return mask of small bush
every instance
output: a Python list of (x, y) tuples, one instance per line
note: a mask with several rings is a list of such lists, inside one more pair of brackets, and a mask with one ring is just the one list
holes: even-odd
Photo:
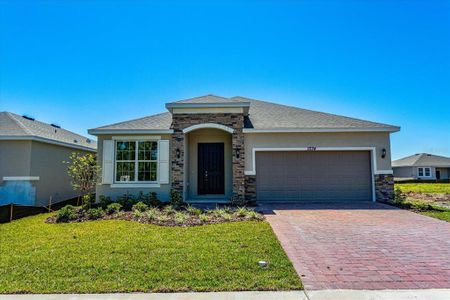
[(105, 213), (104, 213), (103, 209), (99, 208), (91, 208), (86, 211), (86, 215), (88, 219), (93, 220), (99, 219), (103, 217)]
[(174, 219), (177, 224), (183, 224), (188, 218), (188, 217), (185, 213), (181, 212), (176, 212), (174, 216)]
[(143, 217), (144, 216), (144, 212), (137, 210), (133, 210), (133, 216), (135, 219), (139, 219)]
[(77, 219), (77, 211), (75, 207), (71, 205), (66, 205), (57, 212), (56, 217), (56, 222), (60, 223), (63, 222), (70, 222), (68, 221), (73, 220)]
[(180, 192), (174, 189), (173, 188), (170, 192), (170, 203), (173, 207), (177, 208), (177, 209), (182, 207), (185, 204), (183, 200), (182, 196)]
[(136, 204), (132, 206), (132, 210), (134, 211), (145, 212), (147, 209), (148, 211), (148, 205), (146, 205), (146, 204), (142, 202), (140, 202), (136, 203)]
[(123, 209), (127, 211), (131, 210), (134, 204), (135, 204), (138, 202), (136, 198), (131, 194), (127, 193), (117, 198), (117, 202), (122, 205)]
[(162, 222), (166, 222), (170, 220), (170, 217), (164, 214), (161, 214), (157, 216), (157, 221)]
[(194, 207), (192, 206), (188, 206), (186, 209), (187, 213), (190, 213), (188, 214), (198, 216), (202, 214), (202, 210)]
[(108, 205), (107, 205), (106, 209), (106, 213), (109, 215), (115, 214), (119, 212), (121, 210), (122, 206), (121, 204), (117, 203), (112, 203)]
[(209, 222), (211, 219), (211, 217), (206, 214), (202, 214), (199, 216), (199, 220), (203, 223)]
[(394, 192), (394, 203), (397, 204), (403, 204), (406, 200), (406, 195), (402, 193), (402, 192), (400, 188), (396, 188)]
[(158, 199), (157, 194), (156, 192), (151, 192), (149, 196), (149, 205), (153, 207), (157, 207), (161, 206), (162, 202)]
[(87, 194), (82, 197), (82, 208), (85, 210), (87, 210), (91, 208), (95, 203), (95, 199), (92, 194)]
[(113, 202), (109, 196), (100, 195), (99, 198), (99, 203), (100, 207), (103, 207), (101, 208), (106, 209), (109, 205), (113, 203)]
[(162, 211), (162, 213), (168, 215), (172, 215), (176, 213), (177, 211), (173, 206), (169, 205), (165, 207), (164, 208)]
[(239, 217), (245, 217), (247, 214), (249, 210), (244, 207), (242, 207), (238, 208), (235, 212), (236, 216)]
[(246, 215), (246, 219), (251, 220), (261, 220), (262, 218), (262, 216), (258, 213), (252, 210), (249, 210)]
[(150, 220), (156, 220), (158, 217), (160, 213), (158, 209), (154, 208), (150, 208), (146, 213), (147, 218)]

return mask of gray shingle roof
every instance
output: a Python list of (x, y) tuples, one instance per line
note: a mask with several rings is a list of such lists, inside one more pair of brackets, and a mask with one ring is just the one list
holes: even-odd
[(52, 142), (50, 141), (61, 143), (69, 147), (82, 148), (86, 148), (94, 151), (97, 147), (96, 141), (91, 140), (86, 137), (77, 134), (62, 128), (57, 128), (49, 124), (34, 120), (30, 120), (16, 114), (9, 112), (0, 112), (0, 139), (26, 139), (35, 138), (44, 142), (47, 141)]
[[(211, 95), (207, 95), (173, 102), (186, 104), (213, 103), (250, 102), (249, 114), (245, 122), (245, 129), (264, 130), (304, 130), (308, 131), (321, 130), (342, 130), (353, 131), (362, 130), (367, 131), (374, 130), (399, 131), (398, 127), (390, 125), (341, 116), (332, 114), (314, 111), (310, 110), (242, 97), (236, 97), (228, 98)], [(164, 113), (96, 128), (90, 131), (97, 132), (109, 130), (170, 130), (171, 120), (171, 113)]]
[(393, 167), (408, 167), (412, 166), (417, 167), (450, 167), (450, 157), (439, 156), (425, 153), (420, 153), (406, 157), (393, 161), (392, 164)]

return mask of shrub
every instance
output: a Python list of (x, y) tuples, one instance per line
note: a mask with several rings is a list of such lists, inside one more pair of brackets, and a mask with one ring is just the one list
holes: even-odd
[(163, 211), (162, 209), (163, 214), (170, 215), (172, 215), (176, 213), (177, 211), (173, 206), (169, 205), (165, 207), (164, 207)]
[(144, 215), (145, 214), (141, 211), (137, 210), (133, 210), (133, 217), (137, 219), (139, 219), (143, 217)]
[(161, 214), (157, 216), (157, 220), (160, 222), (166, 222), (171, 219), (170, 218), (170, 217), (166, 215), (162, 214)]
[(159, 214), (160, 214), (158, 209), (154, 208), (150, 208), (146, 213), (147, 218), (150, 220), (156, 220), (158, 218)]
[(236, 216), (239, 217), (245, 217), (247, 214), (249, 210), (244, 207), (242, 207), (238, 208), (235, 212)]
[(206, 214), (202, 214), (199, 216), (199, 220), (203, 223), (209, 222), (211, 219), (211, 217)]
[(100, 207), (104, 208), (104, 209), (108, 207), (109, 205), (113, 203), (113, 202), (109, 196), (100, 195), (99, 198), (99, 203)]
[(109, 216), (110, 215), (117, 213), (121, 210), (122, 206), (121, 204), (117, 203), (112, 203), (106, 206), (106, 212)]
[(177, 224), (183, 224), (188, 218), (188, 217), (185, 213), (181, 212), (176, 212), (174, 216), (174, 219)]
[(202, 210), (194, 207), (192, 206), (188, 206), (186, 209), (187, 212), (192, 215), (198, 216), (202, 214)]
[(251, 220), (261, 220), (263, 216), (258, 213), (252, 210), (249, 210), (246, 215), (246, 219)]
[(94, 195), (88, 194), (87, 194), (82, 197), (82, 208), (85, 210), (87, 210), (91, 208), (95, 203), (95, 197), (92, 196)]
[(402, 192), (400, 188), (396, 188), (394, 192), (394, 203), (397, 204), (403, 204), (406, 200), (406, 195), (402, 193)]
[(60, 223), (61, 222), (70, 222), (68, 221), (73, 220), (77, 219), (77, 211), (75, 207), (71, 205), (66, 205), (57, 212), (56, 217), (56, 222)]
[(91, 208), (86, 211), (86, 215), (88, 219), (93, 220), (99, 219), (103, 217), (104, 216), (104, 212), (102, 208)]
[(132, 210), (135, 211), (144, 212), (149, 209), (148, 208), (148, 207), (145, 203), (141, 202), (140, 202), (136, 203), (136, 204), (132, 206)]
[(157, 194), (156, 192), (151, 192), (149, 196), (149, 204), (150, 206), (157, 207), (161, 206), (161, 201), (158, 199)]
[(133, 205), (137, 203), (138, 202), (136, 198), (131, 194), (127, 193), (123, 195), (119, 197), (118, 196), (117, 202), (122, 205), (123, 209), (128, 211), (132, 209)]
[(170, 203), (173, 207), (177, 208), (177, 209), (181, 207), (185, 204), (182, 198), (182, 196), (180, 192), (174, 189), (173, 188), (170, 192)]

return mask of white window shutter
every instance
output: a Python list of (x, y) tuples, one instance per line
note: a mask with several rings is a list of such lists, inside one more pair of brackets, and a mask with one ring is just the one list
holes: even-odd
[(158, 142), (159, 154), (159, 167), (158, 165), (159, 173), (159, 183), (164, 184), (168, 184), (169, 182), (169, 159), (170, 155), (169, 151), (169, 140), (159, 140)]
[(102, 168), (102, 184), (111, 184), (113, 183), (114, 167), (113, 169), (114, 153), (114, 141), (112, 140), (104, 140), (103, 143), (103, 156), (102, 161), (103, 159)]

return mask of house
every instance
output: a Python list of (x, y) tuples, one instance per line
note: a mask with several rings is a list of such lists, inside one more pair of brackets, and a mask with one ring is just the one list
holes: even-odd
[(12, 203), (33, 206), (48, 206), (51, 196), (53, 204), (76, 197), (79, 194), (72, 189), (70, 178), (67, 174), (67, 166), (63, 161), (68, 161), (71, 152), (86, 153), (96, 153), (96, 142), (85, 137), (66, 130), (55, 124), (47, 124), (26, 116), (22, 116), (8, 112), (0, 112), (0, 205)]
[(439, 156), (425, 153), (419, 153), (396, 160), (392, 162), (393, 169), (395, 178), (401, 180), (415, 179), (426, 180), (431, 180), (450, 179), (450, 157)]
[(167, 112), (92, 129), (88, 133), (98, 136), (99, 148), (99, 161), (102, 166), (102, 184), (97, 187), (97, 195), (118, 196), (125, 193), (156, 192), (162, 200), (167, 200), (171, 189), (179, 191), (187, 202), (227, 202), (232, 196), (258, 202), (382, 201), (388, 201), (392, 198), (393, 188), (390, 147), (390, 133), (400, 131), (398, 127), (241, 97), (228, 98), (210, 95), (166, 103)]

